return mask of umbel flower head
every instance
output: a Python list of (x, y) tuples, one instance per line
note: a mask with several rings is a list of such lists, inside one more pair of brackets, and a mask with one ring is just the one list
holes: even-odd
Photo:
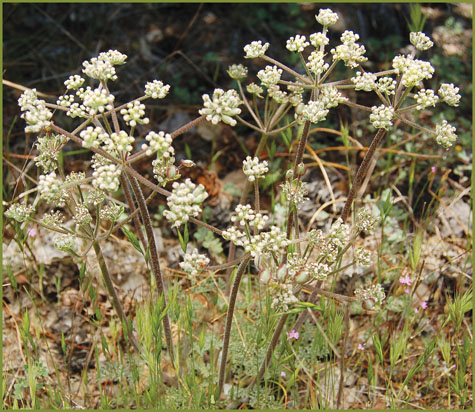
[(261, 41), (254, 41), (249, 44), (245, 46), (244, 45), (244, 50), (246, 53), (245, 58), (256, 58), (264, 56), (269, 46), (269, 43), (265, 43), (264, 46)]
[(167, 203), (170, 210), (164, 211), (164, 215), (167, 220), (171, 222), (173, 227), (178, 227), (189, 221), (189, 218), (198, 216), (201, 212), (201, 204), (208, 196), (208, 195), (203, 185), (196, 186), (190, 179), (186, 179), (183, 183), (174, 182), (172, 188), (173, 186), (172, 194), (167, 198)]
[(237, 92), (231, 89), (225, 92), (223, 89), (219, 88), (215, 89), (211, 100), (208, 94), (203, 94), (204, 108), (199, 110), (200, 115), (206, 115), (206, 120), (214, 124), (221, 122), (221, 121), (230, 125), (233, 126), (238, 122), (232, 117), (240, 114), (241, 110), (238, 106), (242, 103)]
[(27, 90), (22, 94), (18, 100), (19, 106), (23, 112), (21, 117), (26, 121), (27, 125), (24, 132), (38, 133), (45, 128), (47, 128), (51, 124), (50, 120), (53, 114), (46, 106), (45, 100), (38, 99), (36, 88), (31, 90)]
[(181, 268), (192, 276), (198, 275), (210, 262), (209, 258), (205, 255), (199, 254), (197, 249), (195, 247), (191, 253), (186, 253), (184, 257), (184, 261), (179, 264)]

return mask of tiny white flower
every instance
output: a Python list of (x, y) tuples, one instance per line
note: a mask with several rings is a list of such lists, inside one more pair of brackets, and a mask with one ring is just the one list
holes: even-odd
[(372, 112), (370, 116), (370, 121), (375, 128), (380, 129), (387, 129), (393, 125), (392, 120), (394, 117), (395, 110), (390, 106), (381, 105), (372, 107)]
[(422, 32), (411, 32), (410, 35), (410, 42), (419, 50), (426, 50), (432, 47), (433, 46), (433, 42), (431, 41), (429, 37)]
[(264, 160), (264, 161), (260, 162), (258, 157), (251, 158), (249, 155), (243, 162), (243, 170), (250, 182), (254, 182), (257, 179), (263, 178), (268, 171), (268, 162)]
[(422, 89), (416, 94), (415, 98), (417, 103), (417, 107), (416, 105), (417, 110), (421, 110), (427, 107), (431, 106), (435, 106), (439, 99), (439, 98), (434, 92), (432, 89)]
[(296, 52), (301, 52), (310, 44), (307, 40), (306, 42), (306, 37), (303, 35), (297, 35), (294, 37), (290, 37), (287, 41), (286, 47), (289, 51)]
[(153, 80), (153, 82), (147, 82), (145, 86), (145, 95), (154, 99), (163, 99), (168, 93), (170, 89), (170, 85), (166, 85), (161, 81), (157, 80)]
[(459, 88), (457, 87), (452, 83), (448, 84), (449, 83), (442, 83), (438, 91), (438, 93), (441, 99), (446, 103), (451, 106), (458, 106), (461, 98), (461, 94), (458, 94)]
[(443, 120), (442, 124), (436, 126), (435, 134), (436, 136), (436, 142), (441, 145), (447, 149), (452, 146), (457, 139), (456, 128), (452, 126), (445, 120)]
[(338, 20), (338, 14), (333, 12), (331, 9), (319, 9), (319, 14), (315, 16), (317, 21), (317, 22), (326, 27), (327, 26), (335, 24)]
[(245, 58), (256, 58), (264, 56), (269, 46), (269, 43), (265, 43), (264, 46), (261, 41), (254, 41), (244, 47), (244, 51), (246, 52)]

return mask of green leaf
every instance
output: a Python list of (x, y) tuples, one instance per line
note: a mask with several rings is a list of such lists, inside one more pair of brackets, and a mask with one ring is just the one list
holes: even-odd
[(127, 227), (123, 226), (122, 225), (121, 229), (129, 241), (134, 247), (137, 251), (138, 251), (143, 255), (145, 255), (140, 245), (140, 243), (138, 239), (135, 235), (135, 234), (130, 231)]
[(379, 336), (376, 334), (374, 335), (373, 336), (373, 344), (379, 361), (382, 366), (384, 363), (383, 353), (382, 346)]

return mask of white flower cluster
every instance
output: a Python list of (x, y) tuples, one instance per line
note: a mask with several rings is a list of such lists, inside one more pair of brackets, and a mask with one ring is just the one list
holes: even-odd
[(117, 222), (124, 211), (124, 206), (122, 205), (118, 205), (113, 202), (111, 202), (101, 208), (99, 214), (99, 218), (113, 222)]
[[(310, 100), (307, 104), (303, 106), (300, 117), (304, 120), (315, 124), (320, 122), (324, 120), (329, 112), (329, 110), (325, 107), (325, 103), (320, 100), (314, 101)], [(296, 111), (296, 118), (299, 119), (298, 114)]]
[(331, 272), (331, 271), (330, 267), (326, 264), (321, 262), (313, 262), (308, 266), (309, 278), (309, 279), (314, 280), (325, 280)]
[(97, 148), (110, 136), (100, 127), (94, 127), (90, 126), (80, 132), (80, 136), (83, 140), (82, 146), (86, 148), (94, 147)]
[(88, 86), (85, 91), (82, 87), (75, 93), (82, 99), (84, 108), (80, 107), (84, 110), (90, 115), (88, 116), (94, 116), (99, 113), (102, 113), (106, 110), (112, 110), (113, 107), (112, 104), (115, 98), (114, 95), (108, 93), (106, 89), (96, 88), (97, 89), (92, 89)]
[(268, 95), (275, 101), (280, 104), (283, 103), (287, 103), (289, 100), (287, 93), (279, 89), (281, 88), (277, 85), (271, 85), (269, 86), (268, 87)]
[(258, 230), (262, 230), (265, 226), (268, 220), (269, 219), (267, 215), (263, 215), (254, 211), (249, 204), (245, 205), (240, 204), (236, 207), (235, 211), (235, 215), (230, 218), (233, 223), (240, 222), (238, 223), (242, 226), (250, 225), (248, 226), (254, 227)]
[(36, 165), (41, 167), (44, 173), (48, 173), (56, 170), (58, 165), (58, 157), (59, 151), (63, 144), (66, 143), (67, 139), (64, 135), (56, 135), (50, 134), (42, 137), (38, 137), (36, 144), (39, 154), (35, 159)]
[(123, 54), (116, 50), (110, 50), (106, 52), (101, 52), (98, 57), (103, 60), (106, 61), (110, 62), (110, 64), (115, 65), (120, 65), (125, 64), (125, 60), (127, 59), (127, 55)]
[(246, 78), (246, 77), (248, 73), (248, 69), (244, 66), (241, 64), (234, 64), (230, 66), (229, 65), (227, 72), (229, 76), (233, 79), (240, 80)]
[(433, 43), (427, 35), (426, 35), (422, 32), (411, 32), (410, 35), (410, 42), (419, 50), (426, 50), (430, 49), (433, 45)]
[(62, 188), (62, 182), (58, 179), (55, 172), (52, 172), (46, 175), (40, 175), (38, 182), (38, 191), (40, 195), (40, 198), (45, 200), (48, 202), (56, 204), (58, 206), (64, 206), (65, 202), (70, 196), (68, 192)]
[(372, 285), (368, 288), (364, 289), (359, 288), (354, 291), (355, 295), (358, 299), (362, 300), (368, 309), (373, 308), (375, 304), (381, 304), (386, 296), (383, 287), (379, 284), (375, 284), (377, 285)]
[(435, 135), (436, 133), (436, 142), (441, 145), (447, 149), (452, 146), (457, 139), (456, 128), (452, 126), (445, 120), (443, 120), (442, 124), (436, 126)]
[(132, 143), (136, 140), (126, 132), (121, 130), (118, 134), (114, 132), (109, 136), (104, 139), (104, 150), (112, 154), (119, 152), (119, 153), (126, 152), (131, 152), (133, 149)]
[(317, 22), (326, 27), (335, 24), (338, 20), (338, 14), (333, 12), (331, 9), (319, 9), (319, 14), (315, 16), (317, 21)]
[(29, 206), (21, 204), (16, 203), (11, 205), (9, 209), (5, 212), (5, 216), (9, 218), (13, 219), (21, 223), (27, 220), (33, 215), (35, 211), (35, 207), (31, 205)]
[(172, 146), (172, 139), (171, 135), (162, 131), (158, 133), (152, 131), (147, 134), (145, 138), (149, 143), (147, 145), (146, 143), (142, 144), (142, 150), (146, 150), (146, 155), (149, 156), (156, 152), (158, 157), (164, 156), (165, 157), (173, 157), (175, 152)]
[(244, 45), (244, 50), (246, 53), (245, 58), (256, 58), (264, 56), (269, 46), (269, 43), (265, 43), (264, 46), (261, 41), (254, 41), (249, 44), (245, 46)]
[(350, 234), (350, 229), (349, 225), (345, 224), (341, 218), (338, 218), (332, 225), (329, 232), (326, 237), (332, 243), (339, 248), (344, 247), (348, 243)]
[(242, 103), (237, 92), (234, 90), (225, 91), (219, 88), (214, 90), (212, 99), (211, 100), (208, 94), (203, 94), (204, 108), (199, 110), (200, 115), (206, 115), (206, 120), (214, 124), (217, 124), (221, 121), (232, 126), (234, 126), (237, 122), (232, 117), (240, 114), (241, 110), (238, 106)]
[(363, 55), (366, 51), (365, 47), (355, 42), (359, 39), (359, 35), (347, 30), (342, 34), (341, 39), (342, 44), (331, 50), (332, 55), (334, 60), (342, 60), (347, 67), (354, 68), (368, 59)]
[(51, 210), (48, 214), (44, 214), (41, 220), (41, 223), (47, 226), (49, 226), (55, 228), (60, 228), (63, 223), (65, 219), (64, 215), (59, 211), (55, 211)]
[(117, 78), (116, 72), (113, 66), (124, 63), (127, 56), (117, 51), (109, 50), (108, 52), (104, 52), (100, 53), (98, 57), (94, 57), (89, 61), (83, 61), (83, 68), (82, 72), (92, 78), (104, 81), (111, 80), (116, 80)]
[(321, 32), (316, 32), (318, 33), (312, 33), (310, 36), (310, 42), (315, 48), (319, 48), (320, 46), (324, 46), (328, 45), (329, 41), (329, 40), (325, 33)]
[(329, 64), (324, 62), (324, 52), (322, 51), (313, 51), (309, 56), (306, 65), (309, 70), (313, 73), (318, 76), (324, 72), (329, 68)]
[(161, 81), (157, 80), (153, 80), (153, 82), (147, 82), (145, 86), (145, 95), (154, 99), (163, 99), (168, 93), (170, 89), (170, 85), (166, 85)]
[(438, 93), (441, 99), (446, 103), (451, 106), (458, 106), (461, 98), (461, 94), (458, 94), (459, 88), (454, 85), (455, 84), (442, 83), (438, 91)]
[(368, 232), (374, 229), (374, 227), (378, 219), (374, 217), (373, 216), (369, 209), (363, 208), (361, 208), (358, 212), (356, 216), (356, 227), (358, 231), (363, 232)]
[(361, 90), (370, 92), (371, 91), (376, 87), (376, 84), (377, 76), (372, 73), (367, 73), (369, 72), (361, 73), (359, 70), (356, 74), (356, 77), (352, 77), (351, 80), (355, 85), (355, 90)]
[(348, 100), (348, 98), (344, 97), (341, 93), (336, 87), (332, 86), (325, 86), (320, 89), (320, 94), (319, 99), (327, 109), (339, 106), (337, 105)]
[(390, 77), (384, 76), (379, 78), (376, 84), (376, 87), (380, 93), (384, 93), (388, 95), (395, 95), (396, 81)]
[(370, 115), (370, 121), (375, 128), (379, 129), (384, 128), (382, 129), (387, 129), (393, 125), (392, 120), (394, 117), (395, 112), (393, 107), (389, 106), (385, 106), (384, 104), (379, 106), (372, 106), (372, 112)]
[(291, 284), (271, 283), (270, 282), (268, 290), (272, 297), (271, 307), (278, 312), (284, 312), (289, 310), (289, 306), (293, 304), (298, 302), (298, 300), (293, 293)]
[(127, 108), (123, 108), (120, 112), (123, 118), (127, 125), (134, 127), (138, 124), (149, 124), (149, 118), (145, 117), (145, 105), (136, 100), (127, 104)]
[(362, 266), (369, 266), (371, 263), (371, 259), (372, 255), (370, 251), (362, 247), (360, 247), (355, 250), (354, 257), (355, 263)]
[(64, 184), (64, 188), (69, 188), (69, 187), (82, 184), (85, 181), (86, 177), (86, 173), (81, 171), (79, 172), (72, 171), (69, 175), (66, 176)]
[(89, 190), (86, 196), (85, 201), (88, 206), (92, 207), (96, 207), (100, 205), (104, 202), (105, 198), (105, 195), (103, 191), (99, 189), (95, 188), (90, 190)]
[(152, 131), (147, 134), (146, 139), (149, 143), (142, 145), (142, 150), (146, 150), (146, 154), (149, 156), (157, 152), (157, 158), (152, 163), (154, 176), (159, 182), (163, 186), (170, 181), (175, 180), (179, 178), (178, 169), (174, 166), (175, 160), (175, 151), (172, 145), (172, 139), (171, 135), (162, 131), (158, 133)]
[(64, 83), (65, 85), (67, 90), (76, 90), (82, 86), (85, 80), (85, 79), (78, 75), (71, 75)]
[(173, 227), (178, 227), (189, 221), (189, 218), (198, 216), (201, 212), (201, 204), (208, 196), (208, 195), (203, 185), (196, 186), (190, 179), (186, 179), (183, 183), (174, 182), (172, 188), (173, 186), (172, 194), (167, 199), (167, 203), (170, 210), (165, 210), (164, 215), (167, 220), (171, 222)]
[(90, 224), (92, 221), (92, 217), (89, 212), (88, 208), (83, 204), (81, 204), (77, 206), (75, 211), (73, 215), (73, 219), (76, 224), (78, 226)]
[(261, 70), (257, 73), (257, 77), (260, 79), (262, 84), (267, 87), (274, 85), (278, 83), (281, 77), (283, 70), (274, 65), (275, 66), (269, 66), (269, 65), (264, 68), (266, 69)]
[(291, 37), (287, 40), (286, 47), (289, 51), (301, 53), (310, 43), (305, 39), (307, 38), (303, 35), (296, 35), (295, 37)]
[(258, 97), (261, 98), (263, 97), (262, 94), (264, 91), (262, 87), (254, 83), (250, 83), (250, 84), (246, 86), (247, 93), (254, 94)]
[(118, 166), (110, 162), (106, 159), (100, 155), (94, 154), (93, 159), (92, 166), (95, 171), (92, 173), (93, 178), (92, 182), (93, 186), (101, 190), (114, 192), (118, 190), (120, 183), (119, 179), (121, 172), (121, 168)]
[(69, 108), (74, 102), (74, 96), (72, 95), (63, 95), (59, 97), (57, 101), (57, 105)]
[(419, 110), (425, 109), (427, 107), (431, 106), (435, 106), (439, 99), (439, 98), (434, 92), (432, 89), (421, 89), (415, 96), (415, 97), (417, 104), (416, 108)]
[(291, 202), (298, 208), (300, 204), (304, 202), (308, 198), (304, 197), (308, 194), (307, 186), (306, 182), (304, 182), (299, 179), (290, 179), (292, 180), (287, 180), (280, 186), (283, 194), (287, 200), (287, 202)]
[(233, 226), (223, 232), (222, 236), (226, 240), (232, 241), (235, 245), (244, 247), (245, 252), (249, 252), (252, 257), (260, 256), (274, 253), (280, 256), (283, 249), (287, 247), (289, 243), (285, 232), (283, 232), (278, 226), (271, 226), (269, 232), (262, 232), (249, 238), (248, 238), (244, 232), (239, 231), (236, 227)]
[(251, 158), (249, 155), (243, 162), (243, 171), (246, 176), (248, 176), (248, 180), (253, 183), (257, 179), (262, 179), (268, 171), (268, 162), (264, 161), (260, 162), (258, 157)]
[(199, 274), (210, 262), (209, 258), (205, 255), (199, 254), (197, 249), (194, 248), (191, 253), (186, 253), (184, 257), (184, 262), (179, 263), (179, 265), (185, 272), (190, 274), (191, 276), (195, 276)]
[(18, 100), (22, 113), (21, 117), (26, 121), (27, 125), (25, 128), (25, 132), (38, 133), (45, 128), (49, 127), (51, 123), (50, 120), (53, 114), (46, 106), (45, 100), (38, 99), (36, 89), (31, 90), (27, 90), (22, 94)]
[(426, 61), (415, 59), (411, 56), (403, 56), (399, 55), (399, 56), (394, 57), (392, 65), (395, 70), (397, 74), (402, 74), (402, 82), (405, 87), (411, 87), (416, 86), (420, 82), (425, 79), (430, 79), (435, 71), (431, 64)]
[(53, 242), (53, 246), (58, 249), (62, 251), (68, 252), (77, 250), (76, 249), (76, 244), (75, 237), (72, 235), (59, 235), (54, 238)]

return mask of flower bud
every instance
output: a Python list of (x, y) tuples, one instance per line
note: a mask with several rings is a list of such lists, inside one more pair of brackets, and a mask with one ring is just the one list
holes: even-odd
[(294, 175), (293, 170), (289, 169), (286, 173), (286, 179), (289, 180), (293, 179)]
[(296, 274), (295, 281), (298, 283), (303, 284), (307, 282), (309, 280), (310, 276), (309, 272), (305, 270), (301, 270)]
[(195, 164), (192, 160), (184, 159), (186, 160), (181, 160), (181, 166), (183, 167), (190, 168), (196, 165)]
[(177, 175), (177, 169), (176, 167), (172, 165), (173, 166), (169, 166), (166, 171), (166, 177), (169, 179), (174, 179)]
[(277, 269), (276, 275), (278, 280), (282, 282), (283, 281), (286, 279), (288, 272), (288, 268), (286, 264), (281, 264)]
[(259, 274), (259, 280), (263, 283), (267, 284), (270, 281), (271, 275), (270, 271), (267, 269), (260, 271)]
[(301, 103), (296, 107), (295, 112), (295, 113), (299, 115), (302, 114), (303, 110), (305, 106), (305, 104)]
[(301, 162), (297, 167), (297, 171), (296, 169), (297, 175), (302, 176), (305, 172), (305, 166), (303, 162)]

